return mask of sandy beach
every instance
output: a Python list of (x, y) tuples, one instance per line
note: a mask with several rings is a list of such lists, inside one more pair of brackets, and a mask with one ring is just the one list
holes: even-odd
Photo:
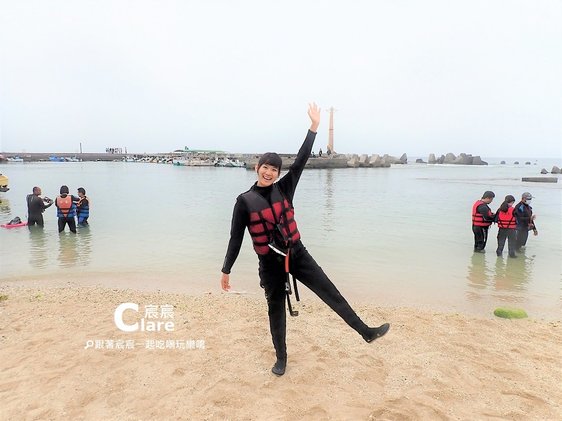
[[(22, 287), (4, 284), (0, 289), (0, 399), (2, 403), (1, 420), (137, 420), (172, 419), (233, 420), (290, 419), (379, 420), (438, 419), (560, 419), (562, 415), (562, 322), (526, 319), (514, 321), (396, 308), (355, 307), (360, 315), (371, 324), (391, 322), (391, 331), (383, 338), (368, 345), (316, 298), (299, 305), (300, 316), (288, 320), (288, 366), (286, 374), (278, 379), (269, 371), (275, 358), (268, 330), (266, 305), (264, 298), (215, 292), (198, 296), (93, 287)], [(145, 330), (151, 321), (173, 322), (173, 330), (124, 332), (115, 327), (114, 312), (121, 303), (138, 303), (139, 312), (129, 309), (123, 313), (123, 321), (128, 327), (145, 316)]]

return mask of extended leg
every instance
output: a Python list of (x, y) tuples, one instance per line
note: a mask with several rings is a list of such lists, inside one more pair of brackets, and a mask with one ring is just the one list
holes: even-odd
[(294, 257), (291, 262), (291, 271), (295, 276), (299, 280), (317, 295), (351, 327), (364, 337), (364, 339), (369, 342), (383, 335), (388, 329), (387, 323), (378, 328), (369, 328), (359, 317), (309, 253), (303, 247), (297, 250)]

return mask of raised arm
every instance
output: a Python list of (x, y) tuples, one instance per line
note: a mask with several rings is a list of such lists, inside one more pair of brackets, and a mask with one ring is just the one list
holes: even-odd
[(308, 113), (308, 115), (311, 121), (311, 125), (309, 130), (315, 133), (316, 133), (319, 126), (320, 120), (320, 114), (321, 110), (320, 109), (315, 102), (311, 104), (309, 104)]
[(308, 113), (311, 123), (309, 130), (305, 139), (301, 146), (294, 162), (290, 167), (288, 173), (281, 178), (278, 183), (279, 188), (280, 188), (290, 201), (292, 201), (296, 187), (306, 163), (310, 156), (320, 121), (320, 108), (314, 103), (309, 104)]

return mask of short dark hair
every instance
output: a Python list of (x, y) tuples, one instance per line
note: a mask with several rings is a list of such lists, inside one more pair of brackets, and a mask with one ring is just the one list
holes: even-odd
[(60, 190), (60, 194), (69, 194), (69, 190), (68, 186), (64, 185), (62, 186), (61, 186)]
[(491, 191), (485, 191), (482, 197), (482, 199), (490, 198), (494, 198), (495, 196), (495, 194)]
[(82, 187), (80, 187), (77, 189), (79, 193), (81, 193), (85, 195), (86, 193), (85, 189)]
[(274, 152), (267, 152), (261, 156), (258, 162), (258, 170), (262, 165), (266, 164), (270, 165), (278, 169), (279, 173), (281, 171), (282, 165), (282, 160), (280, 156), (276, 153)]
[(33, 193), (35, 193), (39, 191), (40, 189), (40, 188), (36, 186), (34, 187), (33, 188)]

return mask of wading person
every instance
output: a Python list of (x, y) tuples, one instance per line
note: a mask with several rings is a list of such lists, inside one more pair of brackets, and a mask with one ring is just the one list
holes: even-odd
[(69, 194), (69, 188), (64, 184), (60, 189), (60, 195), (56, 197), (55, 204), (57, 208), (58, 228), (59, 233), (64, 231), (66, 225), (67, 223), (71, 232), (76, 233), (76, 223), (75, 219), (76, 215), (76, 204), (79, 200), (79, 198)]
[(501, 258), (506, 240), (508, 241), (508, 253), (510, 258), (516, 258), (515, 250), (516, 232), (516, 221), (514, 213), (514, 208), (515, 198), (511, 195), (507, 195), (504, 201), (496, 213), (496, 220), (498, 227), (498, 236), (497, 234), (498, 246), (496, 252), (497, 256)]
[(27, 225), (30, 227), (36, 224), (40, 227), (44, 227), (43, 211), (49, 207), (53, 204), (53, 201), (47, 197), (43, 198), (40, 197), (42, 192), (40, 187), (33, 187), (32, 194), (27, 195), (26, 199), (28, 211), (28, 221)]
[(539, 235), (534, 222), (537, 215), (533, 215), (533, 211), (530, 204), (533, 197), (528, 191), (522, 194), (521, 201), (515, 206), (514, 211), (517, 223), (516, 246), (515, 244), (516, 251), (520, 251), (522, 247), (526, 245), (528, 237), (528, 232), (532, 230), (535, 236)]
[(88, 226), (88, 222), (90, 205), (89, 198), (86, 196), (86, 192), (84, 188), (81, 187), (77, 189), (79, 199), (77, 203), (76, 202), (77, 210), (76, 208), (77, 214), (77, 219), (78, 225), (83, 227)]
[(257, 181), (248, 191), (238, 196), (233, 213), (229, 243), (222, 270), (221, 283), (222, 289), (226, 291), (230, 289), (229, 276), (232, 267), (239, 253), (244, 234), (244, 229), (248, 228), (259, 263), (260, 286), (264, 288), (268, 306), (270, 329), (277, 359), (272, 369), (273, 373), (280, 376), (284, 374), (287, 362), (286, 339), (286, 316), (285, 299), (289, 307), (289, 311), (293, 314), (288, 297), (290, 286), (288, 279), (289, 273), (315, 293), (349, 325), (361, 335), (365, 341), (370, 342), (384, 335), (390, 329), (387, 323), (377, 327), (369, 327), (363, 322), (308, 252), (302, 243), (295, 219), (292, 202), (296, 187), (312, 149), (320, 119), (320, 109), (313, 103), (308, 110), (311, 126), (294, 162), (287, 173), (277, 182), (282, 166), (282, 160), (277, 153), (267, 153), (262, 156), (255, 168), (257, 175)]
[(485, 191), (481, 199), (476, 201), (473, 205), (472, 210), (472, 229), (474, 236), (474, 251), (483, 253), (487, 242), (489, 226), (494, 222), (494, 215), (488, 205), (492, 202), (495, 195), (492, 191)]

